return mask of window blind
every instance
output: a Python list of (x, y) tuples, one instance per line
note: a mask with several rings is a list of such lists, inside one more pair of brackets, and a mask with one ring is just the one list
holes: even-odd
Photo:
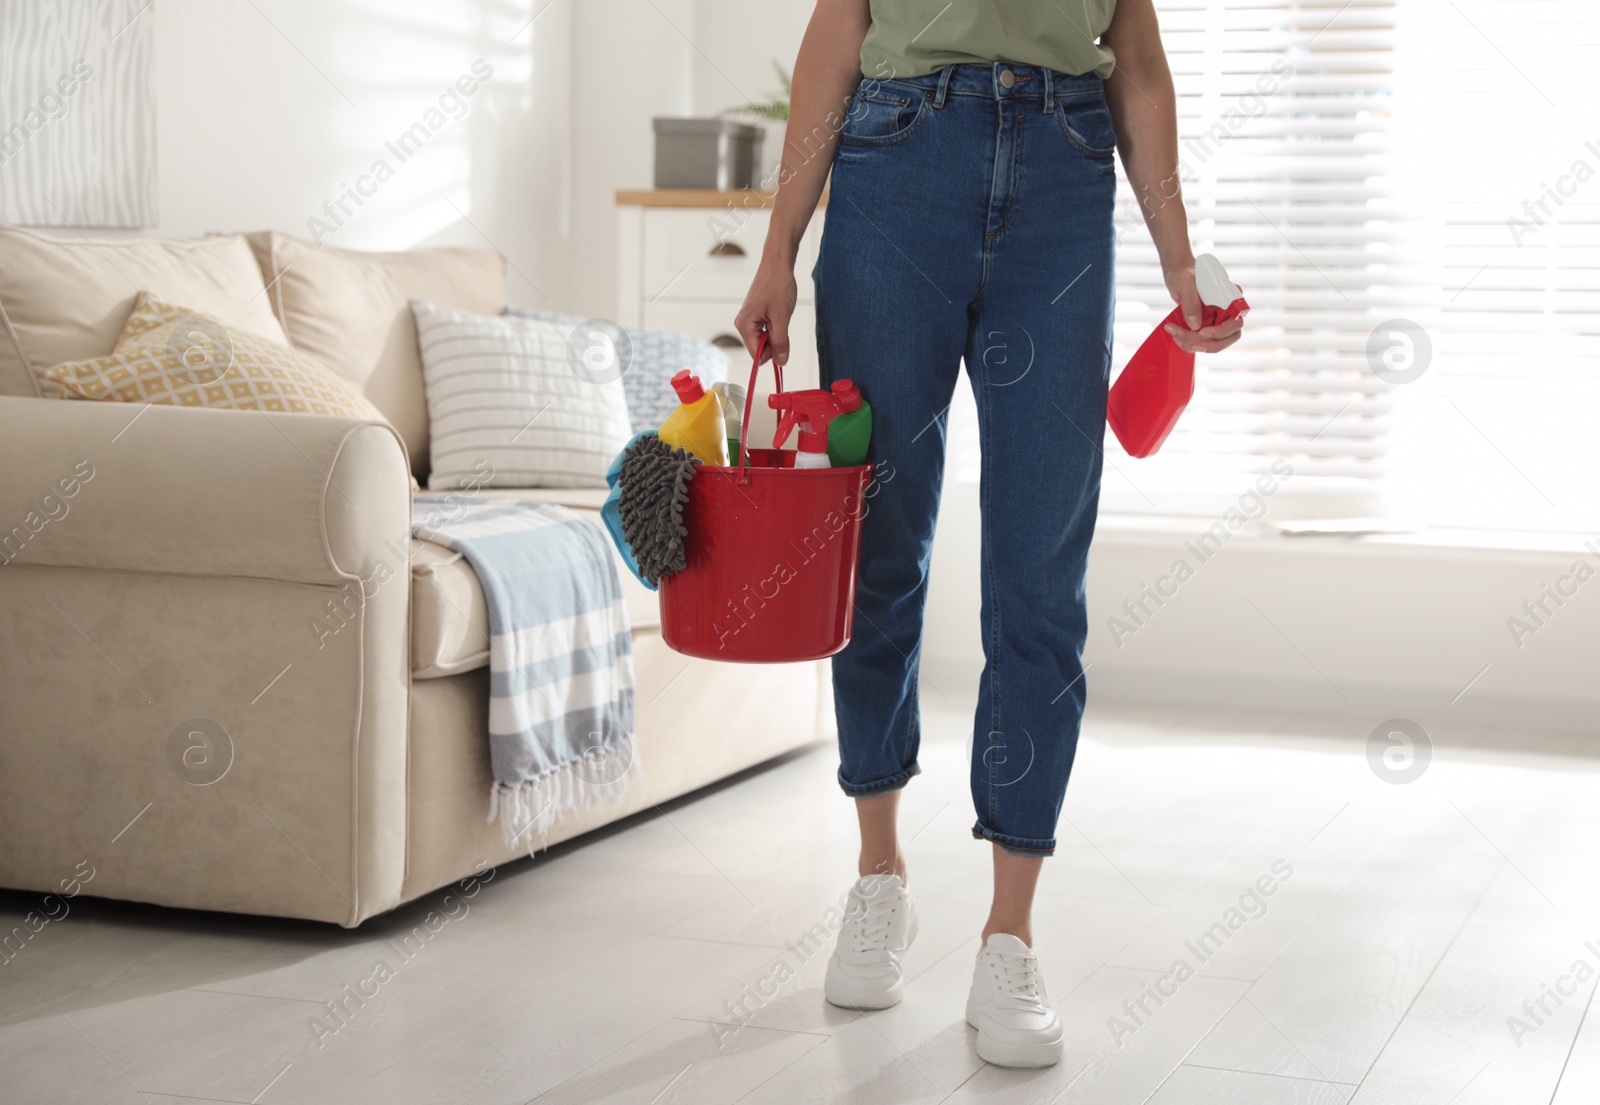
[[(1600, 27), (1591, 0), (1156, 0), (1178, 97), (1182, 180), (1195, 248), (1218, 253), (1253, 305), (1243, 341), (1223, 354), (1199, 358), (1195, 399), (1160, 454), (1140, 461), (1125, 456), (1108, 433), (1103, 507), (1111, 511), (1212, 514), (1279, 457), (1295, 469), (1272, 507), (1283, 514), (1387, 514), (1438, 527), (1600, 532), (1600, 370)], [(1131, 189), (1120, 181), (1114, 373), (1171, 305)], [(977, 477), (976, 418), (963, 388), (950, 417), (954, 474)], [(1374, 371), (1374, 365), (1414, 368), (1403, 383)]]
[(1592, 0), (1459, 0), (1445, 5), (1403, 4), (1401, 48), (1407, 108), (1399, 117), (1401, 202), (1425, 214), (1429, 264), (1419, 281), (1433, 289), (1434, 303), (1422, 318), (1433, 338), (1434, 362), (1418, 382), (1398, 388), (1389, 490), (1396, 510), (1437, 526), (1600, 532), (1600, 439), (1593, 430), (1600, 417), (1600, 116), (1600, 30)]
[[(1235, 494), (1280, 457), (1293, 465), (1296, 497), (1319, 493), (1371, 499), (1385, 470), (1392, 388), (1368, 369), (1368, 336), (1396, 304), (1395, 282), (1404, 266), (1393, 232), (1390, 168), (1395, 32), (1395, 0), (1301, 0), (1251, 3), (1238, 0), (1168, 0), (1157, 4), (1178, 102), (1181, 178), (1195, 251), (1216, 253), (1252, 304), (1244, 339), (1227, 352), (1198, 358), (1196, 396), (1170, 439), (1153, 459), (1130, 460), (1107, 434), (1110, 497), (1121, 508), (1183, 512), (1186, 503), (1202, 508), (1210, 493)], [(1118, 297), (1113, 366), (1118, 370), (1172, 304), (1131, 187), (1119, 181)], [(1138, 484), (1138, 494), (1119, 493), (1118, 484)]]
[[(1396, 23), (1394, 0), (1156, 0), (1177, 97), (1182, 188), (1196, 252), (1216, 252), (1252, 305), (1244, 340), (1222, 354), (1199, 358), (1195, 399), (1157, 456), (1134, 461), (1107, 432), (1103, 505), (1110, 510), (1170, 513), (1206, 512), (1233, 498), (1279, 458), (1293, 466), (1293, 499), (1344, 500), (1346, 510), (1360, 510), (1377, 497), (1388, 448), (1393, 388), (1368, 370), (1367, 346), (1370, 332), (1408, 298), (1396, 286), (1407, 266), (1392, 229), (1390, 156)], [(1116, 373), (1173, 305), (1132, 188), (1120, 177), (1116, 221), (1118, 268), (1112, 373)], [(977, 478), (976, 418), (969, 397), (959, 393), (952, 414), (953, 470), (958, 478)]]

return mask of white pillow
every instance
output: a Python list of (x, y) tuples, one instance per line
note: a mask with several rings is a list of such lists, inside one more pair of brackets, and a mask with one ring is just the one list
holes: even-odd
[(605, 487), (608, 465), (632, 436), (625, 394), (619, 378), (596, 383), (569, 354), (568, 327), (544, 320), (480, 315), (413, 300), (430, 426), (430, 489), (460, 487), (464, 480), (497, 487)]
[[(612, 329), (621, 340), (613, 342), (626, 350), (622, 370), (622, 382), (633, 424), (640, 429), (661, 425), (680, 403), (670, 383), (672, 375), (686, 368), (707, 386), (714, 382), (727, 380), (729, 375), (729, 357), (723, 350), (706, 340), (682, 333), (639, 326), (618, 326), (613, 323), (602, 323), (600, 329)], [(501, 313), (506, 316), (541, 319), (563, 325), (571, 335), (585, 320), (577, 317), (533, 309), (507, 306)], [(735, 382), (743, 383), (749, 368), (744, 365)], [(591, 330), (588, 335), (591, 348), (593, 339)]]

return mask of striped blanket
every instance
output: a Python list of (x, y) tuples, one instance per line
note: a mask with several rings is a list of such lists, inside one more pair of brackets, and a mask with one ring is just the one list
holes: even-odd
[(597, 522), (554, 504), (463, 500), (459, 495), (415, 495), (412, 528), (416, 537), (460, 551), (478, 576), (488, 602), (491, 690), (488, 724), (493, 777), (488, 820), (500, 822), (508, 846), (532, 832), (543, 843), (550, 829), (574, 812), (621, 796), (623, 782), (640, 771), (633, 749), (634, 681), (630, 636), (618, 572), (607, 534)]

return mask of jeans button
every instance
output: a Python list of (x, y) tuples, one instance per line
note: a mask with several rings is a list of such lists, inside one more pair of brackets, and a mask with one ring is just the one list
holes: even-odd
[(1016, 81), (1015, 74), (1008, 68), (1002, 70), (999, 75), (999, 82), (1001, 86), (1007, 89), (1012, 88)]

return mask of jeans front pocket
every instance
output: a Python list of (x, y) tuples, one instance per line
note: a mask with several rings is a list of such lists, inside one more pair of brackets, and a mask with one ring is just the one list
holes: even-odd
[(1056, 100), (1054, 112), (1061, 132), (1071, 146), (1084, 155), (1095, 159), (1110, 160), (1115, 155), (1116, 137), (1109, 108), (1101, 94)]
[(919, 128), (927, 115), (929, 100), (926, 91), (916, 86), (902, 83), (867, 80), (861, 83), (852, 100), (840, 131), (841, 144), (867, 146), (887, 145), (905, 140)]

